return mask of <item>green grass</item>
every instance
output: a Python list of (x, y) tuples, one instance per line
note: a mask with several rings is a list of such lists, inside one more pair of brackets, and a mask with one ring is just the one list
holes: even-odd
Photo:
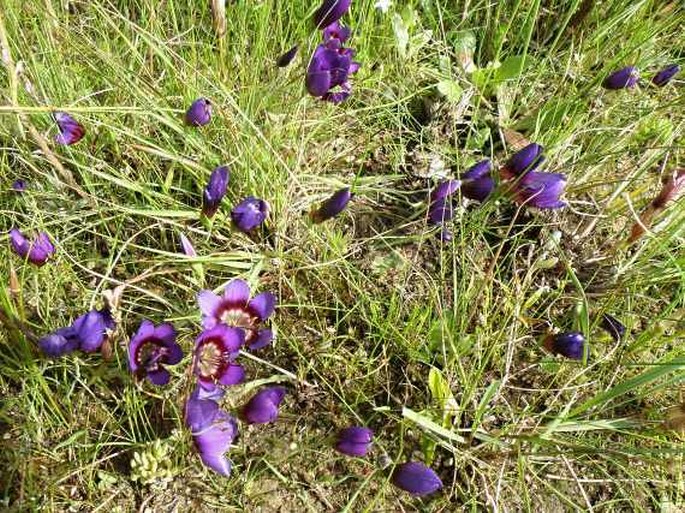
[[(23, 63), (23, 74), (0, 69), (0, 229), (46, 230), (58, 244), (55, 261), (39, 269), (20, 261), (0, 236), (0, 307), (40, 336), (68, 323), (89, 308), (102, 305), (102, 293), (125, 283), (113, 358), (79, 354), (49, 361), (20, 331), (4, 326), (0, 332), (0, 487), (4, 508), (15, 511), (211, 511), (677, 511), (685, 506), (683, 434), (664, 426), (673, 406), (683, 402), (685, 374), (685, 211), (682, 200), (671, 204), (642, 239), (629, 247), (625, 243), (636, 216), (660, 190), (660, 164), (667, 158), (664, 174), (685, 161), (682, 81), (657, 90), (647, 84), (653, 72), (671, 62), (683, 63), (682, 31), (685, 13), (680, 3), (657, 0), (600, 2), (574, 27), (569, 26), (581, 1), (410, 1), (416, 15), (405, 54), (399, 51), (392, 20), (406, 5), (399, 1), (385, 16), (368, 0), (356, 0), (345, 21), (356, 30), (352, 43), (362, 64), (350, 100), (337, 108), (309, 97), (303, 87), (304, 68), (319, 38), (307, 20), (317, 5), (304, 2), (229, 2), (226, 35), (217, 42), (207, 2), (134, 0), (75, 2), (5, 0), (0, 15), (14, 62)], [(228, 393), (226, 408), (238, 408), (260, 384), (283, 381), (291, 389), (275, 426), (244, 426), (231, 456), (235, 469), (228, 480), (203, 469), (182, 419), (183, 400), (193, 386), (186, 357), (165, 389), (135, 382), (128, 373), (126, 344), (142, 318), (175, 323), (187, 354), (200, 329), (195, 294), (202, 287), (218, 289), (235, 276), (279, 295), (276, 344), (246, 361), (250, 381)], [(569, 208), (553, 212), (519, 211), (504, 198), (465, 208), (453, 223), (454, 241), (442, 247), (425, 219), (429, 164), (439, 156), (453, 175), (486, 156), (501, 164), (514, 149), (502, 130), (515, 130), (546, 147), (549, 170), (567, 173)], [(394, 462), (423, 459), (442, 476), (446, 488), (427, 500), (416, 500), (392, 487), (380, 462), (386, 455)], [(271, 204), (270, 237), (250, 238), (230, 228), (230, 207), (249, 193)], [(587, 363), (564, 361), (546, 354), (539, 341), (549, 327), (583, 330), (590, 342)], [(198, 221), (201, 192), (212, 168), (226, 162), (232, 166), (230, 189), (211, 229)], [(376, 430), (374, 456), (362, 460), (345, 459), (330, 448), (335, 430), (359, 422)], [(353, 183), (357, 197), (343, 216), (314, 226), (305, 214), (336, 188)], [(159, 439), (171, 482), (142, 483), (130, 466), (136, 454), (150, 453)], [(87, 138), (72, 147), (53, 147), (52, 110), (67, 110), (86, 126)], [(607, 93), (599, 85), (608, 72), (631, 63), (643, 70), (642, 88)], [(182, 113), (198, 95), (213, 100), (215, 119), (201, 130), (183, 126)], [(617, 344), (597, 326), (602, 312), (615, 314), (631, 333)], [(475, 74), (464, 73), (458, 61), (466, 30), (475, 36)], [(276, 69), (274, 59), (297, 41), (302, 49), (290, 68)], [(179, 233), (189, 235), (200, 256), (192, 261), (180, 253)], [(28, 180), (31, 189), (20, 196), (9, 189), (17, 176)], [(436, 94), (440, 81), (456, 88), (454, 99)], [(50, 154), (31, 135), (30, 124), (49, 142)], [(15, 272), (19, 290), (7, 288)]]

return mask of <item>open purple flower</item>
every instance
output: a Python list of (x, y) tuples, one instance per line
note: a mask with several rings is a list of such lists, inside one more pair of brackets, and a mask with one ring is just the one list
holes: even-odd
[(295, 45), (277, 59), (276, 64), (279, 67), (287, 67), (292, 61), (296, 55), (300, 46)]
[(544, 150), (542, 146), (536, 143), (532, 143), (513, 154), (504, 166), (509, 174), (506, 178), (511, 178), (514, 176), (519, 176), (528, 171), (531, 171), (537, 168), (546, 159), (543, 155)]
[(245, 334), (243, 330), (223, 324), (218, 324), (213, 327), (205, 330), (197, 338), (194, 351), (194, 371), (198, 378), (198, 384), (208, 390), (213, 390), (217, 383), (224, 385), (233, 385), (243, 382), (246, 373), (240, 364), (234, 363), (245, 340)]
[(354, 426), (341, 430), (338, 434), (337, 441), (335, 446), (336, 450), (346, 455), (362, 457), (366, 455), (372, 446), (373, 432), (370, 428)]
[(203, 126), (208, 124), (211, 120), (212, 110), (211, 102), (205, 98), (199, 98), (190, 105), (185, 115), (185, 120), (188, 125), (197, 126)]
[(443, 487), (443, 483), (437, 474), (431, 469), (421, 462), (408, 462), (397, 466), (392, 475), (392, 483), (399, 488), (413, 495), (418, 496), (428, 495), (435, 492)]
[(268, 214), (269, 208), (267, 202), (261, 199), (256, 198), (252, 196), (248, 196), (231, 210), (231, 218), (238, 229), (246, 233), (251, 231), (256, 228), (264, 222)]
[(238, 425), (236, 420), (225, 411), (221, 410), (217, 401), (221, 397), (220, 393), (208, 393), (198, 386), (186, 402), (185, 415), (185, 421), (191, 432), (197, 449), (202, 461), (205, 465), (221, 475), (228, 476), (231, 471), (231, 464), (226, 455), (238, 433)]
[(461, 192), (464, 197), (481, 202), (484, 202), (493, 191), (495, 187), (495, 183), (491, 176), (492, 164), (490, 160), (484, 159), (467, 170), (461, 177), (462, 182), (461, 187)]
[(559, 354), (570, 359), (580, 360), (583, 358), (585, 341), (584, 336), (579, 332), (565, 332), (554, 335), (549, 335), (544, 339), (543, 344), (546, 349), (553, 354)]
[(347, 187), (337, 191), (330, 197), (321, 203), (318, 209), (312, 212), (311, 217), (316, 222), (323, 222), (336, 216), (344, 210), (352, 197), (351, 189)]
[(44, 354), (50, 357), (59, 357), (77, 350), (79, 346), (79, 340), (76, 331), (71, 327), (64, 328), (61, 328), (52, 333), (41, 338), (38, 342), (38, 346)]
[(28, 260), (32, 263), (38, 266), (43, 266), (54, 253), (55, 248), (46, 232), (40, 232), (33, 241), (29, 241), (19, 229), (12, 228), (9, 233), (11, 246), (20, 257)]
[(99, 350), (108, 337), (110, 331), (114, 329), (115, 324), (113, 319), (109, 310), (105, 309), (101, 310), (92, 310), (77, 318), (71, 326), (77, 337), (80, 349), (86, 352), (94, 352)]
[(602, 316), (601, 327), (610, 334), (613, 339), (618, 342), (622, 339), (626, 331), (626, 327), (616, 318), (610, 314), (604, 313)]
[(603, 87), (610, 90), (615, 90), (625, 88), (634, 88), (638, 83), (640, 76), (638, 69), (633, 66), (628, 66), (612, 73), (603, 81)]
[(214, 169), (211, 174), (209, 181), (203, 192), (203, 198), (202, 213), (208, 218), (212, 218), (217, 211), (223, 198), (226, 194), (229, 180), (229, 170), (228, 166), (221, 166)]
[(429, 223), (435, 225), (439, 225), (452, 219), (454, 215), (454, 208), (451, 197), (445, 197), (432, 202), (429, 207), (428, 214)]
[(85, 134), (85, 128), (66, 112), (54, 112), (54, 118), (58, 126), (59, 133), (53, 137), (56, 143), (62, 145), (71, 145), (76, 143), (82, 139)]
[(243, 414), (247, 422), (251, 424), (261, 424), (273, 422), (278, 418), (279, 407), (286, 393), (285, 387), (276, 386), (266, 388), (261, 390), (250, 399), (243, 409)]
[(664, 86), (681, 70), (680, 66), (676, 64), (672, 64), (663, 69), (656, 73), (652, 80), (652, 83), (660, 87)]
[(234, 279), (226, 287), (221, 297), (208, 290), (203, 290), (198, 295), (198, 301), (202, 316), (202, 324), (205, 329), (209, 329), (221, 324), (240, 328), (245, 331), (245, 343), (249, 348), (254, 350), (262, 348), (270, 344), (273, 337), (272, 329), (259, 329), (260, 324), (266, 321), (274, 312), (276, 304), (276, 296), (269, 292), (262, 292), (250, 300), (250, 287), (244, 280)]
[(129, 347), (129, 366), (131, 371), (138, 376), (146, 376), (154, 384), (159, 386), (167, 384), (170, 378), (169, 372), (165, 369), (163, 365), (174, 365), (182, 361), (183, 353), (180, 347), (176, 342), (176, 333), (172, 325), (168, 323), (162, 323), (156, 327), (150, 320), (143, 320), (136, 334), (132, 337)]
[(314, 22), (317, 28), (322, 29), (331, 25), (341, 18), (349, 9), (351, 4), (351, 0), (324, 0), (322, 4), (313, 15)]

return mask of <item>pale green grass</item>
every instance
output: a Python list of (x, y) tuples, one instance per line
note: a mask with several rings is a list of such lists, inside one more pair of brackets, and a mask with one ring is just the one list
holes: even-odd
[[(14, 59), (25, 66), (17, 80), (0, 70), (0, 229), (46, 230), (57, 242), (57, 260), (39, 269), (20, 262), (2, 239), (0, 304), (39, 335), (56, 329), (102, 301), (101, 292), (127, 282), (121, 305), (122, 320), (112, 361), (82, 354), (48, 361), (18, 332), (2, 328), (0, 359), (0, 485), (4, 507), (17, 511), (172, 511), (495, 511), (648, 511), (685, 506), (682, 435), (662, 427), (670, 408), (684, 400), (685, 208), (673, 203), (643, 240), (629, 248), (622, 245), (638, 213), (659, 190), (659, 163), (668, 157), (666, 170), (684, 165), (682, 81), (663, 89), (605, 92), (598, 86), (609, 71), (633, 63), (643, 70), (645, 86), (654, 71), (671, 62), (683, 63), (682, 35), (685, 13), (679, 3), (657, 0), (601, 2), (577, 28), (567, 27), (581, 1), (413, 2), (417, 15), (406, 57), (399, 54), (391, 18), (405, 3), (383, 15), (367, 0), (355, 0), (346, 22), (356, 29), (353, 44), (362, 65), (350, 101), (335, 108), (306, 96), (302, 72), (318, 38), (306, 19), (317, 6), (304, 2), (229, 2), (226, 34), (220, 45), (215, 39), (207, 2), (134, 0), (59, 3), (5, 0), (1, 13)], [(192, 387), (186, 360), (174, 369), (172, 385), (162, 390), (134, 383), (126, 368), (126, 342), (142, 318), (174, 322), (188, 351), (200, 327), (194, 293), (201, 287), (217, 288), (236, 276), (280, 295), (277, 344), (246, 361), (251, 381), (229, 393), (228, 405), (238, 407), (260, 383), (282, 381), (291, 388), (277, 425), (244, 428), (231, 456), (235, 473), (225, 480), (202, 468), (182, 421), (183, 399)], [(569, 209), (552, 213), (518, 212), (504, 199), (470, 207), (453, 223), (455, 242), (442, 248), (425, 222), (426, 172), (436, 154), (457, 174), (484, 155), (501, 163), (512, 150), (499, 129), (514, 129), (547, 147), (548, 169), (567, 173)], [(67, 110), (87, 126), (87, 138), (70, 148), (52, 148), (84, 194), (77, 196), (26, 132), (27, 118), (49, 139), (54, 132), (49, 111)], [(443, 476), (445, 490), (422, 502), (394, 489), (376, 459), (385, 454), (395, 462), (420, 458)], [(267, 199), (272, 207), (269, 238), (254, 241), (230, 228), (229, 208), (248, 193)], [(587, 363), (562, 361), (547, 355), (538, 343), (548, 326), (585, 331), (591, 347)], [(197, 221), (201, 192), (211, 169), (222, 162), (232, 165), (230, 190), (211, 230)], [(367, 424), (378, 433), (374, 457), (355, 461), (335, 454), (330, 447), (334, 431), (351, 423)], [(165, 488), (132, 481), (134, 453), (149, 452), (155, 439), (163, 441), (174, 480)], [(312, 226), (305, 213), (334, 189), (345, 184), (355, 184), (356, 200), (339, 219)], [(199, 130), (182, 126), (182, 112), (194, 98), (207, 95), (216, 107), (212, 124)], [(477, 74), (462, 72), (455, 48), (467, 29), (475, 34)], [(630, 329), (629, 337), (617, 344), (597, 327), (601, 312), (616, 314)], [(488, 63), (525, 55), (527, 65), (504, 80)], [(289, 69), (275, 69), (274, 59), (297, 41), (302, 49)], [(436, 95), (435, 84), (447, 79), (460, 86), (460, 103)], [(184, 230), (201, 256), (194, 262), (180, 254), (178, 235)], [(18, 196), (8, 188), (17, 176), (28, 180), (30, 191)], [(418, 122), (423, 101), (430, 101), (431, 119)], [(21, 290), (12, 296), (7, 288), (13, 269)]]

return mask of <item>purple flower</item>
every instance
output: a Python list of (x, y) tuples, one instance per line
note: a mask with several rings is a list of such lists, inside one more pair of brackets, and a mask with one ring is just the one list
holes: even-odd
[(54, 139), (57, 144), (64, 145), (69, 145), (74, 144), (81, 140), (85, 134), (85, 128), (66, 112), (55, 112), (54, 117), (60, 133), (54, 136)]
[(616, 318), (609, 314), (605, 313), (602, 316), (601, 327), (610, 334), (613, 339), (618, 342), (624, 336), (626, 331), (626, 327)]
[(461, 190), (463, 196), (483, 203), (495, 188), (495, 184), (490, 174), (492, 167), (490, 160), (486, 159), (477, 163), (464, 173), (461, 177), (462, 181)]
[(29, 241), (22, 232), (15, 228), (9, 231), (11, 245), (15, 252), (22, 258), (27, 258), (32, 263), (38, 266), (44, 265), (51, 256), (55, 253), (55, 248), (46, 232), (40, 232), (33, 241)]
[(39, 340), (38, 345), (45, 354), (52, 357), (57, 357), (80, 349), (86, 352), (96, 352), (108, 338), (110, 331), (114, 329), (115, 323), (108, 309), (90, 311), (76, 319), (69, 327), (61, 328)]
[(278, 67), (287, 67), (292, 61), (296, 55), (300, 46), (295, 45), (277, 59), (276, 63)]
[(321, 204), (318, 209), (311, 213), (312, 219), (316, 222), (323, 222), (336, 216), (342, 212), (346, 207), (352, 196), (350, 188), (346, 187), (337, 191), (330, 197), (323, 202)]
[(549, 335), (544, 339), (543, 344), (546, 349), (553, 354), (560, 354), (565, 357), (572, 359), (579, 360), (583, 359), (585, 339), (581, 333), (577, 332), (566, 332), (553, 335)]
[(115, 325), (114, 321), (108, 309), (102, 310), (92, 310), (77, 318), (74, 322), (71, 327), (75, 333), (79, 344), (79, 349), (88, 352), (93, 352), (98, 351), (109, 335), (109, 331), (113, 330)]
[(396, 467), (392, 475), (392, 483), (399, 488), (416, 496), (424, 496), (435, 492), (443, 487), (443, 483), (437, 474), (427, 466), (420, 462), (407, 462)]
[[(335, 39), (326, 44), (318, 45), (311, 59), (307, 70), (306, 81), (307, 90), (311, 95), (333, 103), (340, 103), (350, 95), (351, 87), (347, 78), (359, 69), (359, 64), (352, 61), (355, 51), (349, 48), (337, 47), (340, 45), (332, 43), (340, 41)], [(338, 92), (333, 90), (339, 88)]]
[(212, 113), (211, 102), (205, 98), (199, 98), (190, 105), (185, 115), (185, 120), (188, 125), (197, 126), (204, 126), (210, 122)]
[(338, 47), (348, 40), (351, 35), (351, 28), (340, 25), (339, 21), (336, 21), (323, 29), (323, 39), (325, 44), (333, 43), (334, 47)]
[(430, 196), (430, 200), (434, 202), (451, 196), (459, 189), (462, 181), (458, 180), (451, 179), (442, 181), (436, 188), (432, 190)]
[(184, 233), (180, 233), (180, 238), (181, 246), (184, 254), (189, 257), (196, 257), (197, 255), (195, 249), (190, 241)]
[(218, 324), (213, 327), (203, 331), (197, 339), (194, 352), (194, 371), (198, 378), (199, 385), (208, 390), (216, 389), (216, 382), (225, 385), (232, 385), (240, 383), (244, 380), (245, 372), (241, 365), (234, 363), (245, 340), (245, 334), (243, 330), (238, 328), (227, 326), (223, 324)]
[(226, 193), (229, 180), (229, 170), (228, 166), (221, 166), (214, 169), (210, 176), (209, 182), (204, 189), (202, 211), (206, 218), (211, 218), (214, 216), (218, 209), (222, 200)]
[(79, 348), (79, 341), (76, 331), (71, 327), (61, 328), (52, 333), (41, 338), (38, 342), (39, 347), (43, 353), (50, 357), (58, 357), (72, 352)]
[(506, 176), (506, 178), (511, 178), (514, 176), (521, 176), (524, 172), (534, 170), (543, 162), (545, 158), (541, 153), (544, 151), (542, 146), (536, 143), (531, 143), (511, 156), (505, 166), (506, 170), (513, 176)]
[(285, 387), (276, 386), (266, 388), (261, 390), (250, 399), (243, 409), (243, 414), (247, 422), (251, 424), (261, 424), (273, 422), (277, 419), (279, 406), (283, 399), (286, 393)]
[(612, 73), (603, 81), (603, 87), (607, 89), (614, 90), (625, 88), (634, 88), (638, 83), (640, 76), (638, 69), (633, 66), (628, 66)]
[(231, 210), (231, 217), (237, 228), (246, 233), (254, 229), (263, 223), (267, 217), (269, 208), (267, 202), (261, 199), (256, 198), (252, 196), (248, 196)]
[(322, 29), (331, 25), (341, 18), (349, 9), (352, 0), (324, 0), (322, 4), (314, 14), (314, 23), (318, 29)]
[(16, 192), (23, 192), (25, 191), (27, 187), (27, 183), (22, 179), (18, 179), (14, 181), (13, 182), (11, 186), (12, 190)]
[(514, 184), (516, 198), (520, 203), (542, 209), (554, 209), (566, 206), (565, 202), (559, 199), (563, 193), (567, 182), (565, 175), (557, 173), (550, 173), (531, 171), (526, 174)]
[(169, 383), (170, 375), (163, 365), (174, 365), (182, 361), (183, 353), (180, 347), (176, 342), (176, 333), (172, 325), (168, 323), (162, 323), (156, 327), (150, 320), (143, 320), (136, 334), (132, 337), (129, 347), (129, 366), (131, 371), (138, 376), (146, 375), (153, 384), (160, 386)]
[(231, 469), (231, 462), (226, 458), (226, 454), (238, 433), (237, 421), (231, 416), (220, 408), (218, 402), (222, 394), (217, 391), (210, 394), (199, 387), (191, 395), (186, 403), (185, 414), (185, 421), (190, 430), (203, 464), (220, 474), (226, 476), (230, 475)]
[(268, 291), (259, 294), (250, 300), (250, 287), (244, 280), (234, 279), (226, 287), (221, 297), (208, 290), (203, 290), (198, 295), (198, 301), (202, 316), (202, 324), (205, 329), (209, 329), (221, 324), (240, 328), (245, 331), (245, 344), (252, 350), (260, 349), (270, 344), (273, 337), (272, 329), (259, 329), (259, 325), (267, 320), (275, 310), (276, 302), (276, 296)]
[(655, 75), (652, 80), (652, 83), (660, 87), (666, 85), (674, 76), (680, 72), (680, 66), (676, 64), (672, 64), (663, 69), (657, 73)]
[(335, 447), (337, 451), (349, 456), (357, 456), (362, 457), (366, 455), (371, 448), (373, 436), (373, 432), (370, 428), (354, 426), (341, 430), (338, 434), (337, 441)]

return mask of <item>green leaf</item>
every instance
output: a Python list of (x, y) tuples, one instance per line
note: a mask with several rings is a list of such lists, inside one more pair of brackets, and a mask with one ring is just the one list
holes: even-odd
[(438, 92), (442, 95), (449, 101), (453, 103), (458, 103), (462, 96), (463, 90), (459, 84), (452, 80), (446, 79), (437, 83), (437, 88)]
[(519, 77), (530, 63), (532, 59), (531, 57), (522, 55), (520, 56), (512, 56), (505, 59), (497, 70), (495, 76), (495, 80), (498, 82), (515, 79)]

